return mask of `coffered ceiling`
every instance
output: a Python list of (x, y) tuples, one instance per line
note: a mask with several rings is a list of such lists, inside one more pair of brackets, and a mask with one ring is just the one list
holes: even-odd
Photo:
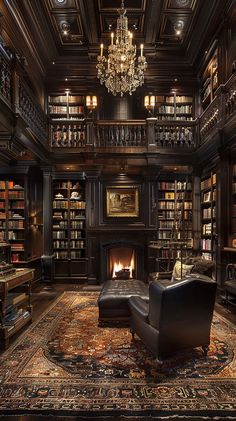
[[(115, 30), (118, 14), (117, 10), (121, 5), (120, 0), (92, 0), (85, 2), (77, 0), (45, 0), (40, 2), (43, 7), (55, 41), (57, 45), (64, 53), (76, 48), (83, 46), (91, 46), (102, 40), (106, 41), (110, 33)], [(197, 22), (197, 17), (204, 2), (203, 0), (126, 0), (124, 3), (126, 9), (129, 22), (129, 28), (134, 34), (135, 39), (144, 41), (147, 49), (158, 46), (171, 47), (180, 50), (189, 40), (191, 30)]]
[[(115, 30), (118, 14), (117, 10), (121, 5), (121, 0), (3, 0), (5, 6), (15, 18), (18, 25), (23, 21), (30, 35), (32, 43), (36, 46), (34, 53), (44, 70), (47, 83), (52, 85), (67, 79), (71, 84), (79, 84), (89, 87), (99, 86), (99, 82), (96, 77), (96, 62), (100, 43), (104, 43), (105, 51), (110, 42), (110, 33)], [(196, 76), (196, 67), (205, 49), (213, 39), (213, 35), (223, 22), (222, 15), (227, 0), (124, 0), (124, 5), (126, 9), (129, 23), (129, 29), (133, 32), (135, 45), (139, 48), (140, 43), (144, 43), (144, 50), (148, 65), (146, 84), (150, 90), (158, 84), (183, 77), (191, 83)]]

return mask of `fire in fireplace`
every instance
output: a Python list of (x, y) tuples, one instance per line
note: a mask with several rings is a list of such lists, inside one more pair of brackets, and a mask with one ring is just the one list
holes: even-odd
[(109, 250), (109, 257), (108, 261), (109, 267), (109, 272), (111, 276), (111, 279), (130, 279), (135, 277), (135, 250), (131, 247), (114, 247)]

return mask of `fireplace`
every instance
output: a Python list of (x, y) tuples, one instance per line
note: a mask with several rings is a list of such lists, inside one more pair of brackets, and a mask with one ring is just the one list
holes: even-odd
[(102, 282), (108, 279), (113, 279), (114, 281), (118, 279), (143, 279), (143, 264), (144, 256), (143, 254), (144, 250), (142, 245), (131, 242), (127, 241), (114, 241), (109, 243), (101, 244), (101, 278)]
[(130, 279), (135, 278), (135, 271), (136, 267), (135, 250), (133, 247), (126, 247), (120, 246), (118, 247), (114, 247), (110, 248), (107, 254), (107, 264), (108, 266), (107, 271), (109, 279)]

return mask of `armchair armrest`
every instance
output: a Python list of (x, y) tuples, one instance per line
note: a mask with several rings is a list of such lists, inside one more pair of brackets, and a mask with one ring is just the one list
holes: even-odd
[(137, 296), (131, 296), (128, 301), (129, 303), (129, 307), (132, 315), (133, 314), (134, 314), (142, 320), (142, 321), (147, 322), (148, 320), (149, 309), (149, 305), (146, 301), (141, 298)]
[(168, 271), (164, 272), (156, 272), (150, 273), (148, 277), (150, 282), (162, 279), (169, 279), (169, 281), (172, 277), (172, 271)]

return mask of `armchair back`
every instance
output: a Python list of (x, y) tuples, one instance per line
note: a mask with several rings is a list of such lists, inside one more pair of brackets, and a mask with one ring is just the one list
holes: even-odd
[(131, 331), (137, 333), (150, 350), (159, 358), (164, 358), (172, 354), (181, 349), (202, 346), (205, 352), (210, 342), (210, 331), (213, 314), (217, 284), (211, 279), (202, 275), (193, 275), (178, 282), (173, 282), (168, 285), (163, 281), (155, 281), (150, 283), (149, 288), (149, 299), (148, 316), (146, 319), (139, 316), (138, 306), (133, 306), (132, 299), (130, 303), (131, 311)]

